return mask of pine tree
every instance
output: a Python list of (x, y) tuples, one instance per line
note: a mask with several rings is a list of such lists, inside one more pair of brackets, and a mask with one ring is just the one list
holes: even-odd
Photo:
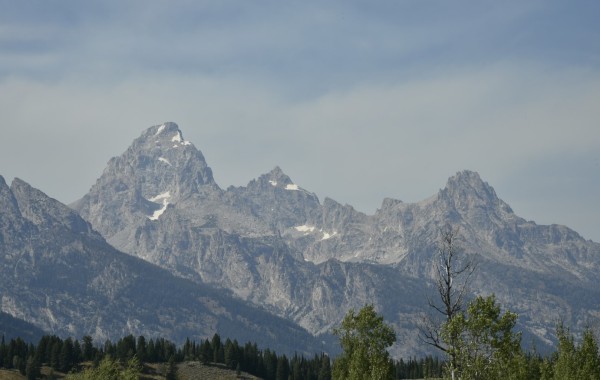
[(150, 339), (147, 346), (147, 350), (146, 354), (147, 358), (146, 360), (150, 362), (157, 362), (156, 347), (153, 339)]
[(147, 352), (147, 348), (146, 341), (144, 336), (139, 336), (137, 342), (137, 350), (136, 355), (140, 362), (144, 362), (146, 360)]
[(175, 363), (175, 359), (173, 355), (169, 359), (165, 369), (165, 380), (175, 380), (177, 379), (177, 375), (176, 373), (177, 371)]
[(576, 365), (576, 351), (573, 337), (570, 333), (569, 330), (562, 325), (557, 327), (557, 334), (559, 341), (556, 361), (555, 362), (552, 370), (554, 379), (571, 380), (577, 380), (576, 375), (577, 370)]
[(65, 373), (71, 370), (74, 364), (73, 357), (73, 342), (71, 338), (67, 338), (63, 343), (59, 355), (59, 370)]
[(286, 356), (282, 355), (277, 359), (276, 380), (287, 380), (289, 375), (289, 363)]
[(31, 355), (27, 360), (25, 374), (27, 378), (27, 380), (34, 380), (41, 376), (41, 365), (36, 355)]
[(62, 346), (62, 342), (60, 341), (56, 341), (52, 344), (51, 348), (50, 361), (50, 365), (53, 369), (57, 371), (60, 370), (60, 359), (59, 359), (61, 351)]
[(212, 361), (213, 357), (213, 350), (211, 346), (210, 341), (207, 339), (202, 342), (200, 349), (200, 359), (203, 364), (208, 364)]
[(330, 380), (331, 378), (331, 365), (330, 358), (326, 354), (322, 354), (321, 356), (319, 373), (318, 374), (318, 380)]
[(7, 355), (7, 347), (6, 347), (4, 335), (2, 335), (0, 342), (0, 368), (5, 367), (5, 359)]
[(594, 337), (593, 333), (589, 328), (584, 331), (583, 339), (579, 349), (577, 351), (577, 369), (578, 367), (577, 376), (581, 379), (600, 379), (600, 360), (598, 348), (598, 345)]
[(72, 355), (73, 363), (74, 365), (79, 363), (83, 360), (83, 356), (81, 346), (78, 340), (75, 340), (73, 344), (73, 357)]
[(95, 356), (93, 343), (93, 339), (91, 336), (87, 335), (82, 338), (83, 343), (82, 352), (82, 356), (84, 361), (89, 361), (93, 360), (94, 356)]

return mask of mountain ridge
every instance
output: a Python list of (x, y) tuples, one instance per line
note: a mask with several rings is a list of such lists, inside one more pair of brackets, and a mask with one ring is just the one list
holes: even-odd
[[(419, 344), (418, 323), (428, 311), (425, 301), (435, 289), (432, 267), (440, 230), (448, 226), (460, 230), (460, 243), (465, 255), (477, 260), (479, 269), (473, 278), (471, 296), (494, 293), (504, 306), (519, 313), (519, 329), (541, 350), (555, 343), (554, 326), (559, 317), (576, 330), (600, 315), (600, 291), (596, 287), (600, 260), (600, 244), (585, 240), (569, 228), (559, 225), (543, 226), (519, 217), (475, 171), (458, 171), (436, 194), (413, 204), (386, 197), (374, 214), (366, 214), (329, 198), (320, 199), (292, 179), (278, 166), (239, 187), (219, 188), (202, 153), (188, 141), (175, 123), (165, 123), (148, 128), (119, 156), (111, 158), (95, 185), (78, 201), (70, 205), (89, 225), (80, 223), (58, 205), (16, 180), (11, 191), (0, 176), (0, 197), (4, 210), (0, 222), (0, 245), (16, 254), (3, 257), (17, 269), (47, 256), (34, 254), (43, 240), (57, 251), (58, 268), (70, 263), (64, 255), (89, 255), (95, 249), (120, 251), (154, 265), (170, 273), (169, 281), (185, 289), (216, 287), (234, 296), (236, 300), (210, 301), (208, 305), (223, 303), (249, 311), (247, 304), (258, 306), (279, 317), (279, 332), (298, 326), (316, 336), (331, 332), (348, 310), (370, 303), (393, 325), (400, 339), (391, 352), (397, 357), (432, 353)], [(113, 277), (123, 271), (109, 265), (102, 269), (92, 260), (87, 266), (75, 260), (83, 271), (97, 271), (98, 280), (87, 286), (104, 294), (105, 298), (117, 303), (123, 290), (133, 285)], [(34, 320), (33, 309), (11, 297), (2, 303), (2, 310)], [(208, 308), (195, 323), (214, 327), (215, 317)], [(163, 330), (167, 336), (180, 336), (152, 320), (136, 324), (141, 329), (148, 324)], [(85, 326), (98, 325), (98, 319), (80, 310)], [(52, 318), (41, 305), (36, 308), (44, 316), (37, 321), (46, 327)], [(37, 242), (27, 242), (27, 235), (45, 230)], [(27, 218), (22, 216), (16, 194), (29, 193), (29, 198), (18, 197)], [(43, 298), (38, 294), (29, 302), (39, 306)], [(176, 315), (177, 306), (170, 303), (169, 314)], [(228, 328), (240, 329), (229, 319)], [(22, 289), (15, 291), (23, 297), (28, 294)], [(143, 293), (139, 281), (134, 287)], [(49, 281), (42, 276), (35, 281)], [(48, 233), (65, 230), (69, 233)]]
[(108, 339), (118, 339), (127, 334), (164, 337), (181, 344), (187, 338), (199, 340), (209, 338), (215, 333), (247, 341), (254, 341), (282, 352), (315, 352), (324, 346), (321, 341), (329, 338), (316, 339), (291, 322), (281, 319), (232, 297), (225, 291), (180, 278), (146, 261), (118, 251), (113, 247), (72, 209), (49, 197), (20, 179), (14, 179), (10, 188), (0, 175), (0, 204), (3, 210), (0, 215), (0, 290), (2, 311), (41, 328), (49, 333), (67, 336), (91, 335), (98, 342)]
[[(563, 226), (540, 226), (519, 217), (476, 172), (464, 170), (449, 178), (446, 186), (430, 197), (414, 204), (384, 198), (381, 208), (369, 215), (327, 197), (321, 203), (316, 195), (304, 189), (277, 166), (245, 185), (222, 190), (216, 184), (183, 198), (172, 197), (173, 202), (156, 220), (148, 221), (148, 214), (132, 208), (120, 208), (109, 217), (122, 223), (120, 234), (126, 234), (126, 240), (95, 222), (98, 216), (88, 210), (114, 209), (113, 197), (133, 196), (133, 192), (119, 194), (108, 186), (96, 186), (97, 201), (87, 197), (88, 206), (74, 205), (109, 241), (127, 253), (146, 259), (180, 276), (229, 289), (239, 298), (266, 307), (274, 313), (297, 323), (315, 334), (328, 331), (339, 322), (349, 307), (357, 308), (368, 302), (374, 302), (380, 311), (391, 320), (410, 348), (396, 347), (396, 352), (407, 355), (418, 352), (418, 336), (413, 322), (407, 323), (402, 318), (418, 319), (426, 310), (407, 294), (393, 295), (408, 286), (424, 300), (433, 282), (431, 266), (440, 229), (449, 224), (459, 229), (465, 253), (482, 261), (483, 271), (474, 281), (477, 286), (476, 293), (498, 293), (497, 298), (523, 312), (522, 325), (526, 332), (545, 344), (552, 341), (551, 323), (540, 314), (555, 315), (559, 311), (578, 323), (598, 312), (600, 305), (587, 306), (565, 300), (566, 294), (544, 282), (543, 275), (551, 276), (566, 289), (592, 291), (600, 268), (600, 244), (585, 241), (575, 232)], [(154, 167), (160, 172), (154, 174), (130, 173), (149, 182), (147, 186), (156, 186), (168, 168), (163, 165)], [(527, 294), (523, 283), (534, 283), (545, 290), (535, 298)], [(120, 174), (109, 171), (109, 166), (97, 183), (108, 183)], [(118, 157), (124, 161), (133, 157), (149, 155), (140, 149)], [(510, 294), (520, 294), (533, 305), (529, 310)], [(188, 174), (195, 178), (200, 168), (192, 165)], [(141, 135), (155, 133), (160, 126), (153, 126)], [(515, 274), (503, 277), (499, 267)], [(495, 278), (492, 284), (485, 278)], [(541, 303), (541, 299), (556, 310)], [(177, 188), (177, 182), (168, 185)]]

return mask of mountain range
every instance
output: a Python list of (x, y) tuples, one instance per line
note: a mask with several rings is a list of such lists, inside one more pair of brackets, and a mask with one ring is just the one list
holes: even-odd
[(206, 336), (215, 331), (240, 339), (258, 340), (284, 351), (335, 350), (329, 334), (349, 309), (372, 303), (398, 333), (398, 342), (391, 351), (396, 357), (431, 353), (419, 340), (418, 324), (428, 312), (427, 297), (435, 296), (433, 267), (440, 231), (447, 225), (458, 230), (462, 252), (478, 263), (470, 285), (471, 295), (494, 293), (500, 304), (519, 314), (519, 328), (524, 334), (524, 341), (542, 351), (554, 345), (554, 328), (560, 319), (575, 330), (600, 321), (600, 291), (597, 287), (600, 267), (600, 244), (584, 239), (566, 226), (543, 226), (519, 217), (476, 172), (464, 171), (455, 174), (438, 193), (416, 204), (387, 198), (372, 216), (330, 199), (320, 200), (277, 167), (249, 182), (247, 186), (222, 189), (215, 181), (203, 155), (173, 122), (149, 127), (122, 155), (112, 158), (90, 191), (68, 208), (19, 180), (1, 190), (0, 239), (3, 255), (2, 311), (59, 334), (89, 334), (98, 339), (129, 333), (158, 334), (179, 341), (185, 336)]
[[(218, 333), (245, 341), (253, 341), (283, 351), (314, 352), (323, 345), (304, 330), (292, 323), (239, 300), (224, 291), (178, 277), (159, 267), (121, 252), (113, 247), (72, 209), (51, 198), (19, 179), (14, 179), (10, 188), (0, 176), (0, 202), (2, 209), (0, 216), (0, 288), (2, 312), (33, 325), (49, 334), (78, 337), (90, 334), (99, 345), (107, 339), (115, 340), (130, 334), (166, 338), (181, 343), (187, 338), (198, 340)], [(18, 325), (14, 320), (7, 320), (13, 325)]]

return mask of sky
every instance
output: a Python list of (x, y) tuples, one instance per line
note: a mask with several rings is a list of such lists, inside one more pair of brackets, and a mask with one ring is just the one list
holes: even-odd
[(436, 194), (457, 171), (476, 170), (521, 217), (542, 224), (563, 223), (587, 238), (600, 243), (600, 2), (595, 0), (457, 1), (259, 1), (16, 1), (0, 0), (0, 173), (9, 183), (16, 176), (67, 204), (83, 196), (101, 174), (109, 159), (122, 153), (146, 128), (168, 121), (176, 122), (186, 138), (202, 151), (220, 187), (241, 186), (278, 166), (303, 188), (372, 215), (386, 197), (415, 202)]

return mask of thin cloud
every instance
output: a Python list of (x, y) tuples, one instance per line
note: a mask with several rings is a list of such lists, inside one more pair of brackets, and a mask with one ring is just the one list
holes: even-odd
[[(581, 219), (568, 224), (596, 239), (600, 221), (581, 210), (598, 210), (598, 201), (573, 187), (545, 188), (545, 198), (519, 188), (538, 189), (531, 182), (544, 183), (552, 171), (578, 173), (568, 181), (593, 189), (600, 181), (593, 170), (575, 170), (555, 164), (572, 152), (579, 152), (569, 162), (590, 169), (586, 162), (598, 162), (599, 130), (596, 126), (600, 83), (599, 30), (594, 16), (599, 6), (594, 3), (565, 4), (555, 1), (485, 3), (455, 2), (451, 4), (393, 1), (364, 5), (358, 2), (186, 2), (176, 7), (164, 2), (128, 2), (76, 3), (59, 1), (36, 6), (21, 2), (6, 5), (0, 17), (0, 120), (3, 136), (0, 142), (0, 175), (19, 176), (66, 203), (84, 195), (111, 156), (120, 154), (145, 127), (169, 120), (178, 122), (187, 138), (203, 151), (221, 186), (241, 185), (278, 164), (303, 187), (371, 213), (386, 196), (414, 202), (435, 193), (456, 170), (475, 169), (510, 203), (513, 198), (524, 216), (541, 221), (559, 222), (550, 205), (562, 202), (572, 204)], [(529, 207), (544, 198), (544, 207)]]

